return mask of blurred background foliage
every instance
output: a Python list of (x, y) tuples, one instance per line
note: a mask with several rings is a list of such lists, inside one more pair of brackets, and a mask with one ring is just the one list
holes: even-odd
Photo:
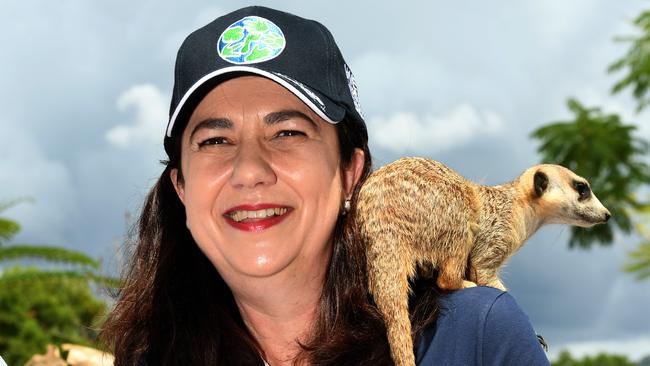
[(617, 41), (631, 44), (626, 54), (617, 60), (608, 67), (608, 72), (624, 72), (623, 76), (612, 88), (613, 95), (629, 88), (637, 102), (637, 113), (646, 108), (650, 103), (650, 99), (647, 94), (650, 83), (650, 11), (646, 11), (641, 12), (633, 22), (640, 34), (636, 36), (620, 36), (616, 38)]
[[(97, 295), (98, 285), (116, 286), (118, 281), (113, 278), (101, 275), (99, 262), (80, 252), (53, 246), (12, 243), (12, 239), (18, 234), (21, 228), (19, 223), (7, 217), (0, 217), (0, 354), (9, 365), (24, 365), (32, 355), (43, 352), (48, 344), (72, 343), (97, 347), (97, 330), (107, 307), (106, 302)], [(25, 199), (0, 203), (0, 213)]]
[(37, 275), (31, 279), (8, 282), (0, 282), (0, 340), (0, 353), (9, 365), (23, 365), (35, 354), (44, 353), (47, 344), (71, 343), (96, 347), (97, 331), (101, 317), (106, 311), (106, 303), (95, 295), (92, 289), (86, 281), (76, 278), (59, 277), (45, 278), (38, 275), (39, 268), (14, 267), (3, 272), (13, 275)]
[[(603, 353), (593, 356), (586, 356), (580, 359), (574, 359), (568, 351), (562, 351), (554, 362), (552, 362), (552, 366), (641, 366), (645, 364), (630, 361), (626, 356), (618, 355), (612, 355)], [(644, 360), (650, 360), (647, 356)]]

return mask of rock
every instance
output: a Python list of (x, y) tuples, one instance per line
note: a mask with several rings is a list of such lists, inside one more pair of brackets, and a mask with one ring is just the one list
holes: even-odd
[(61, 348), (65, 351), (68, 351), (67, 361), (69, 365), (74, 366), (113, 366), (114, 362), (114, 358), (111, 354), (95, 349), (88, 347), (72, 344), (63, 344)]
[(47, 348), (46, 354), (42, 355), (34, 355), (24, 366), (69, 366), (60, 356), (59, 350), (56, 346), (49, 344)]

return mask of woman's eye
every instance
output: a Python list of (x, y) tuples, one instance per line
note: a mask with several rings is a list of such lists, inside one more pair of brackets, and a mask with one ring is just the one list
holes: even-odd
[(227, 144), (228, 140), (224, 137), (212, 137), (214, 138), (209, 138), (200, 142), (199, 142), (198, 146), (201, 147), (208, 145), (218, 145)]
[(295, 130), (282, 130), (284, 131), (280, 131), (277, 135), (277, 137), (282, 137), (301, 136), (305, 136), (307, 135), (303, 132)]

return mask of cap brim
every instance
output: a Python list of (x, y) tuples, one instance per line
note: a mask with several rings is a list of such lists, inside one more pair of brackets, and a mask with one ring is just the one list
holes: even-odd
[(166, 137), (171, 137), (174, 126), (181, 113), (188, 102), (200, 88), (217, 78), (236, 73), (249, 73), (259, 75), (272, 80), (283, 86), (302, 101), (320, 117), (330, 123), (335, 124), (343, 120), (345, 116), (345, 109), (337, 105), (328, 98), (316, 91), (285, 75), (264, 70), (250, 66), (232, 66), (219, 69), (204, 76), (192, 85), (183, 96), (174, 111), (169, 121), (166, 132)]

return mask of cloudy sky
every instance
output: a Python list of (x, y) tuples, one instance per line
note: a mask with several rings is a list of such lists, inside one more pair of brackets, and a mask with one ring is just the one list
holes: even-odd
[[(267, 1), (258, 2), (320, 21), (332, 31), (357, 80), (377, 167), (404, 155), (419, 155), (441, 160), (474, 181), (493, 185), (509, 180), (539, 160), (534, 142), (527, 136), (539, 125), (569, 117), (565, 102), (568, 96), (577, 97), (584, 103), (622, 114), (627, 122), (639, 124), (639, 134), (650, 140), (650, 125), (647, 114), (636, 115), (630, 95), (611, 96), (608, 92), (618, 75), (606, 75), (606, 66), (625, 52), (625, 45), (614, 43), (612, 37), (635, 32), (629, 23), (647, 3), (634, 1), (586, 0), (514, 1), (339, 2)], [(158, 160), (165, 158), (161, 140), (166, 123), (176, 49), (189, 32), (218, 16), (251, 2), (108, 1), (3, 1), (0, 16), (0, 181), (0, 201), (28, 195), (36, 200), (11, 209), (7, 214), (24, 224), (19, 241), (60, 245), (86, 251), (112, 265), (120, 263), (116, 253), (131, 216), (136, 214), (147, 190), (162, 170)], [(637, 239), (618, 235), (614, 246), (581, 251), (567, 249), (568, 228), (550, 226), (541, 230), (508, 265), (502, 278), (551, 347), (551, 356), (566, 347), (579, 354), (604, 351), (625, 353), (636, 359), (650, 352), (650, 281), (637, 282), (619, 270)]]

